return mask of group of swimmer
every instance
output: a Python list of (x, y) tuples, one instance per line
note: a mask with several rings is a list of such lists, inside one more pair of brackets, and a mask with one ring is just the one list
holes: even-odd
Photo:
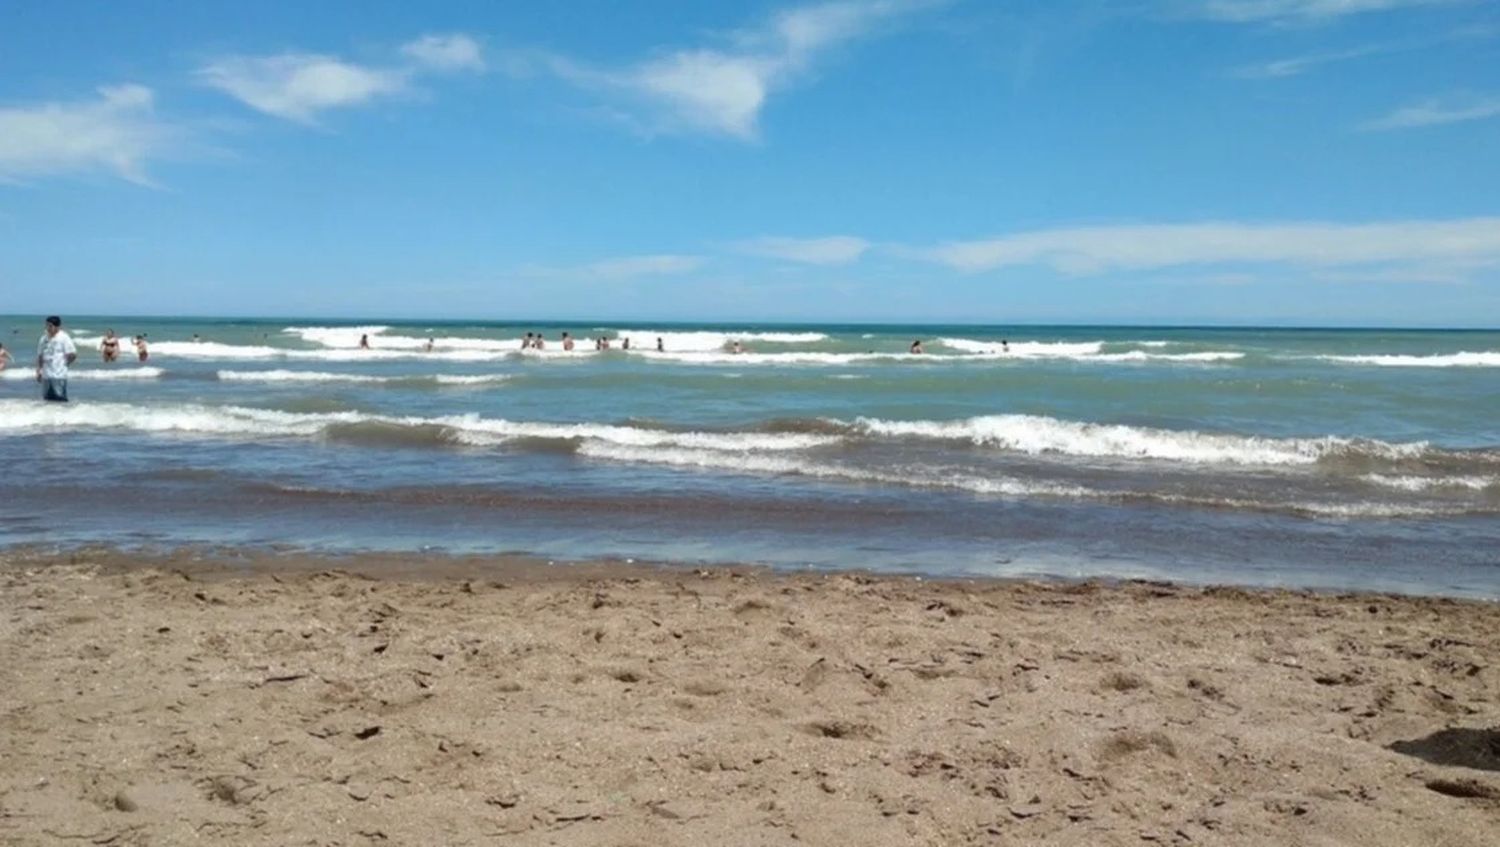
[[(545, 336), (539, 332), (527, 332), (521, 342), (521, 350), (546, 350)], [(561, 346), (564, 351), (574, 351), (576, 346), (576, 339), (564, 330), (561, 334)], [(611, 339), (606, 336), (600, 336), (593, 339), (594, 348), (597, 352), (611, 350)], [(358, 344), (359, 349), (370, 350), (371, 346), (369, 334), (361, 334)], [(730, 352), (737, 354), (745, 352), (744, 345), (737, 339), (731, 342)], [(423, 345), (423, 352), (433, 352), (435, 345), (434, 339), (428, 338)], [(620, 339), (620, 350), (631, 350), (631, 340), (628, 336)], [(656, 337), (655, 349), (658, 352), (666, 352), (663, 337)]]
[[(100, 349), (103, 362), (108, 364), (119, 360), (121, 340), (112, 329), (108, 329), (100, 342)], [(138, 361), (144, 363), (150, 358), (146, 334), (140, 334), (133, 337), (132, 344), (136, 352)]]
[[(542, 333), (527, 332), (521, 342), (521, 349), (546, 350), (546, 340)], [(606, 351), (612, 349), (610, 337), (606, 336), (599, 336), (592, 339), (595, 351)], [(561, 335), (561, 346), (564, 351), (573, 351), (576, 346), (576, 340), (569, 332), (563, 331)], [(663, 338), (657, 337), (655, 346), (656, 352), (666, 352)], [(631, 350), (631, 340), (628, 336), (621, 339), (621, 350)]]

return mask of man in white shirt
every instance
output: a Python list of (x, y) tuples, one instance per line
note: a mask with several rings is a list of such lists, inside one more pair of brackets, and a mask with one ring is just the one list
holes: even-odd
[(45, 321), (45, 333), (39, 341), (36, 368), (37, 381), (44, 386), (43, 400), (55, 402), (68, 402), (67, 391), (68, 368), (77, 358), (76, 348), (70, 336), (61, 329), (61, 319), (56, 316), (48, 316)]

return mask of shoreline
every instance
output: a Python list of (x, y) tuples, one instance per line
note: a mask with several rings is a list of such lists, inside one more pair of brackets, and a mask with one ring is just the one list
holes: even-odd
[(558, 567), (525, 557), (478, 557), (451, 574), (436, 574), (421, 557), (150, 557), (0, 552), (0, 760), (0, 844), (79, 839), (118, 844), (236, 843), (776, 844), (1487, 844), (1500, 812), (1500, 608), (1488, 602), (1369, 594), (1335, 595), (1152, 583), (1049, 583), (598, 563)]
[(527, 583), (616, 578), (668, 578), (705, 571), (782, 578), (848, 577), (954, 587), (1025, 586), (1066, 590), (1082, 587), (1105, 590), (1141, 587), (1203, 592), (1224, 591), (1343, 600), (1363, 598), (1455, 602), (1500, 608), (1500, 595), (1424, 592), (1331, 585), (1282, 584), (1182, 579), (1156, 574), (1145, 576), (1094, 574), (1076, 576), (1041, 572), (1020, 575), (853, 568), (808, 565), (799, 567), (729, 560), (685, 561), (612, 555), (571, 558), (520, 551), (466, 553), (439, 551), (363, 550), (312, 550), (291, 545), (278, 549), (261, 545), (195, 543), (134, 546), (81, 542), (58, 545), (23, 544), (0, 548), (0, 570), (20, 565), (89, 564), (114, 574), (148, 567), (182, 572), (203, 579), (261, 576), (281, 572), (300, 574), (328, 571), (370, 579), (434, 582), (501, 576)]

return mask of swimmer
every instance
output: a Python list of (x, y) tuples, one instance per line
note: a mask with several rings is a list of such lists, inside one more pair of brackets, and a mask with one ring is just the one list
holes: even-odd
[(10, 354), (4, 347), (3, 343), (0, 343), (0, 371), (3, 371), (11, 360)]
[(543, 350), (545, 346), (543, 335), (541, 333), (537, 333), (534, 339), (533, 344), (534, 349), (539, 350)]
[(521, 349), (525, 350), (531, 348), (533, 341), (533, 333), (528, 331), (525, 336), (522, 342)]
[(909, 349), (909, 353), (914, 354), (923, 354), (924, 351), (921, 339), (917, 339), (912, 342)]
[(1008, 344), (1008, 340), (1002, 338), (1002, 352), (1009, 353), (1010, 351)]
[(622, 339), (622, 346), (621, 344), (623, 350), (630, 350), (630, 338), (627, 336)]
[(118, 359), (119, 351), (119, 339), (112, 329), (108, 329), (100, 344), (103, 362), (108, 363), (113, 363)]
[(568, 332), (562, 332), (562, 346), (564, 351), (568, 351), (570, 352), (574, 350), (575, 344), (573, 339)]
[(731, 352), (736, 355), (743, 353), (743, 348), (741, 342), (738, 340), (734, 340), (732, 344)]
[(197, 333), (193, 333), (191, 341), (195, 343), (198, 343), (202, 341), (201, 337)]
[(147, 336), (143, 334), (134, 337), (134, 345), (138, 355), (138, 361), (142, 363), (146, 362), (149, 355), (147, 342), (146, 340)]
[(656, 342), (656, 348), (657, 352), (664, 352), (664, 345), (662, 337), (657, 337)]
[(607, 336), (601, 336), (600, 341), (600, 349), (606, 351), (611, 349), (610, 340)]
[(434, 351), (435, 346), (433, 338), (428, 338), (424, 345), (424, 351), (429, 353)]
[(367, 350), (370, 349), (369, 339), (367, 334), (362, 334), (359, 343), (359, 348)]

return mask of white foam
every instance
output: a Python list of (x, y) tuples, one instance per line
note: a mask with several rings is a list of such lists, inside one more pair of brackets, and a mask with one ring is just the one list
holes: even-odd
[(217, 407), (187, 404), (166, 406), (141, 406), (118, 403), (45, 404), (22, 401), (0, 401), (0, 433), (87, 429), (125, 429), (150, 433), (173, 432), (226, 435), (308, 436), (317, 434), (332, 423), (350, 423), (368, 418), (354, 412), (306, 414), (236, 407)]
[[(653, 349), (659, 337), (668, 351), (685, 352), (707, 352), (725, 349), (736, 339), (744, 343), (785, 344), (812, 343), (828, 339), (826, 334), (815, 332), (751, 332), (747, 333), (687, 332), (594, 328), (590, 332), (610, 336), (612, 349), (618, 349), (624, 339), (629, 338), (632, 348)], [(387, 334), (391, 328), (386, 326), (342, 327), (302, 326), (284, 328), (283, 332), (322, 346), (337, 349), (358, 349), (361, 336), (368, 336), (372, 350), (424, 350), (429, 338)], [(490, 339), (459, 336), (432, 336), (431, 340), (436, 350), (459, 350), (505, 352), (520, 350), (521, 338)], [(586, 334), (574, 337), (578, 352), (592, 352), (592, 339)], [(559, 331), (547, 338), (548, 349), (555, 347), (561, 350), (561, 335)]]
[(1417, 456), (1428, 448), (1425, 442), (1402, 444), (1340, 438), (1282, 439), (1077, 422), (1038, 416), (1013, 414), (985, 416), (953, 421), (893, 421), (859, 418), (853, 426), (870, 435), (959, 440), (1031, 454), (1045, 453), (1106, 458), (1159, 459), (1198, 464), (1277, 465), (1312, 464), (1327, 456), (1355, 449), (1391, 458)]
[[(1200, 362), (1229, 361), (1243, 358), (1245, 354), (1237, 351), (1209, 351), (1186, 353), (1154, 353), (1139, 350), (1115, 353), (1103, 353), (1104, 341), (1071, 343), (1055, 342), (1013, 342), (1005, 349), (998, 342), (957, 338), (938, 338), (938, 343), (947, 348), (960, 351), (973, 358), (1060, 359), (1095, 362), (1134, 362), (1155, 361)], [(1171, 342), (1139, 342), (1142, 346), (1155, 347), (1164, 346)]]
[(991, 356), (1008, 356), (1016, 358), (1074, 358), (1099, 354), (1105, 342), (1100, 341), (1084, 342), (1010, 342), (1007, 349), (1003, 348), (999, 340), (978, 340), (958, 338), (938, 338), (938, 343), (945, 347), (967, 353)]
[(1465, 476), (1431, 477), (1372, 474), (1361, 475), (1362, 480), (1378, 486), (1397, 489), (1415, 493), (1444, 488), (1474, 490), (1482, 490), (1493, 487), (1500, 487), (1500, 476)]
[(460, 336), (430, 336), (424, 337), (386, 334), (390, 327), (371, 326), (367, 327), (286, 327), (283, 332), (328, 348), (344, 350), (358, 350), (361, 337), (369, 335), (370, 352), (385, 351), (425, 352), (430, 340), (434, 351), (508, 352), (521, 350), (522, 338), (489, 339)]
[[(137, 367), (125, 365), (117, 369), (95, 368), (70, 368), (68, 379), (73, 380), (98, 381), (155, 379), (162, 376), (164, 370), (154, 367)], [(0, 379), (11, 381), (35, 381), (35, 369), (28, 367), (18, 367), (12, 366), (0, 372)]]
[(713, 352), (726, 350), (736, 339), (744, 345), (814, 343), (828, 339), (826, 334), (814, 332), (789, 333), (767, 332), (728, 333), (722, 332), (679, 332), (624, 329), (620, 330), (603, 330), (605, 334), (614, 336), (611, 345), (613, 349), (618, 349), (624, 339), (629, 338), (632, 352), (656, 349), (657, 338), (662, 339), (664, 351), (670, 353)]
[(323, 326), (291, 326), (283, 328), (282, 333), (293, 335), (309, 342), (331, 347), (358, 347), (359, 339), (364, 335), (380, 335), (391, 328), (383, 325), (371, 325), (369, 326), (341, 326), (337, 327)]
[(1245, 353), (1233, 351), (1207, 351), (1175, 354), (1165, 353), (1150, 353), (1143, 351), (1129, 351), (1120, 353), (1103, 353), (1079, 358), (1084, 361), (1117, 362), (1166, 361), (1189, 362), (1208, 362), (1237, 360), (1244, 357)]
[(259, 345), (237, 345), (203, 341), (198, 342), (186, 341), (159, 341), (150, 344), (149, 348), (151, 355), (182, 358), (223, 359), (261, 359), (272, 358), (283, 355), (289, 351), (282, 348)]
[(572, 424), (517, 422), (500, 419), (484, 419), (471, 415), (425, 419), (404, 419), (405, 422), (433, 423), (454, 428), (461, 442), (479, 445), (492, 445), (519, 438), (575, 439), (636, 447), (679, 447), (716, 451), (767, 451), (800, 450), (832, 444), (840, 440), (838, 436), (800, 433), (724, 433), (682, 432), (592, 423)]
[(839, 436), (801, 433), (705, 432), (682, 432), (603, 424), (521, 422), (467, 415), (430, 417), (377, 415), (357, 412), (299, 413), (241, 407), (182, 404), (144, 406), (116, 403), (92, 403), (64, 406), (17, 400), (0, 400), (0, 433), (78, 429), (119, 428), (145, 432), (175, 432), (223, 435), (308, 436), (319, 435), (332, 425), (374, 423), (405, 427), (441, 426), (450, 429), (456, 442), (491, 446), (520, 438), (558, 439), (602, 442), (641, 447), (684, 447), (702, 450), (749, 451), (801, 450), (838, 442)]
[(1201, 497), (1165, 494), (1150, 494), (1147, 499), (1164, 503), (1213, 508), (1228, 508), (1245, 510), (1298, 513), (1317, 518), (1355, 519), (1429, 517), (1462, 514), (1468, 510), (1462, 507), (1420, 505), (1383, 502), (1342, 502), (1293, 501), (1280, 503), (1234, 498)]
[(236, 345), (213, 342), (158, 342), (151, 347), (152, 354), (161, 358), (175, 358), (227, 361), (260, 361), (269, 360), (339, 362), (419, 360), (458, 362), (491, 362), (503, 360), (522, 351), (452, 350), (425, 352), (415, 348), (410, 350), (342, 348), (303, 350), (256, 345)]
[(454, 375), (440, 374), (433, 377), (437, 383), (445, 385), (476, 385), (500, 383), (509, 380), (511, 376), (502, 374), (486, 375)]
[(279, 370), (248, 371), (220, 370), (215, 373), (220, 381), (272, 383), (338, 383), (383, 384), (420, 382), (429, 380), (441, 385), (476, 385), (500, 383), (509, 380), (510, 376), (501, 374), (483, 375), (441, 374), (424, 375), (380, 376), (334, 372)]
[(921, 360), (905, 353), (847, 353), (793, 352), (771, 353), (749, 352), (737, 354), (725, 352), (658, 352), (654, 350), (637, 350), (633, 348), (628, 353), (650, 360), (695, 365), (845, 365), (886, 360)]
[(781, 455), (770, 456), (746, 453), (677, 448), (662, 449), (603, 443), (586, 443), (579, 448), (580, 455), (614, 461), (657, 464), (745, 473), (806, 476), (909, 486), (958, 489), (976, 493), (1015, 496), (1040, 495), (1084, 497), (1093, 493), (1081, 487), (1027, 482), (1011, 478), (990, 478), (959, 474), (942, 474), (894, 473), (862, 468), (854, 468)]
[(245, 371), (219, 370), (216, 375), (219, 380), (224, 381), (278, 383), (282, 382), (305, 383), (345, 382), (356, 383), (383, 383), (391, 381), (392, 377), (386, 377), (340, 373), (283, 370)]
[(1321, 360), (1352, 364), (1370, 365), (1388, 367), (1500, 367), (1500, 351), (1490, 351), (1474, 352), (1465, 351), (1451, 354), (1415, 355), (1328, 355), (1312, 357)]

